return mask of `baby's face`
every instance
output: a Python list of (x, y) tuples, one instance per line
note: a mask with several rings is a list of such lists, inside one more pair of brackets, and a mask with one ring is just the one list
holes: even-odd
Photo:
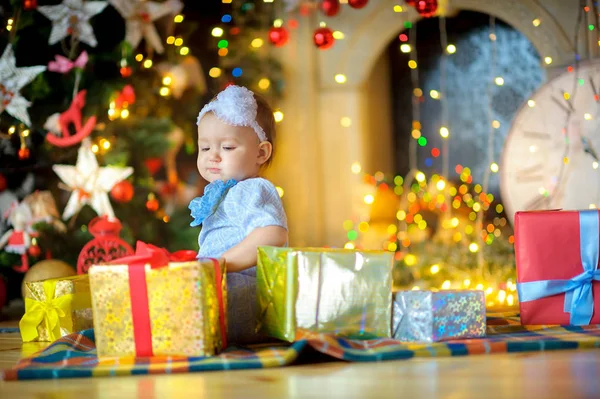
[(258, 137), (252, 128), (228, 125), (217, 118), (211, 111), (202, 118), (198, 127), (198, 144), (199, 150), (197, 162), (198, 169), (202, 177), (208, 181), (235, 179), (239, 181), (258, 176), (261, 164)]

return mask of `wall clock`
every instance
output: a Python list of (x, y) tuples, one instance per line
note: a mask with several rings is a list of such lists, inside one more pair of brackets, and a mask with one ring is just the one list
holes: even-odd
[(521, 107), (516, 114), (506, 139), (501, 159), (501, 195), (508, 217), (512, 221), (516, 211), (529, 210), (558, 209), (580, 210), (600, 207), (600, 173), (598, 156), (600, 152), (600, 61), (579, 64), (577, 70), (569, 69), (544, 84)]

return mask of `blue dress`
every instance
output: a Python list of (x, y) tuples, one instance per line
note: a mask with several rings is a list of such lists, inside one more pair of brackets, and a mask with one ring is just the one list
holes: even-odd
[[(252, 178), (235, 183), (216, 181), (211, 183), (204, 189), (205, 199), (212, 197), (207, 211), (206, 202), (202, 204), (202, 197), (192, 200), (189, 207), (194, 218), (192, 225), (203, 224), (199, 237), (199, 249), (198, 257), (206, 257), (219, 258), (228, 250), (238, 244), (257, 228), (269, 226), (280, 226), (287, 229), (287, 220), (280, 197), (274, 185), (265, 178)], [(233, 343), (245, 344), (262, 341), (264, 337), (255, 332), (258, 313), (256, 295), (256, 266), (240, 272), (231, 272), (227, 274), (228, 297), (228, 340)], [(214, 186), (219, 186), (216, 191)]]

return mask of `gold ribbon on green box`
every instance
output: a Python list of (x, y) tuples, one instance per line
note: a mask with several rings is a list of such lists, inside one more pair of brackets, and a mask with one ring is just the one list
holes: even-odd
[(302, 337), (306, 332), (325, 333), (332, 333), (340, 336), (365, 339), (391, 336), (392, 280), (393, 253), (386, 251), (371, 251), (319, 248), (285, 248), (264, 246), (258, 248), (257, 277), (257, 297), (259, 309), (259, 328), (269, 336), (291, 342)]
[(89, 288), (89, 281), (87, 275), (76, 276), (26, 283), (25, 313), (19, 324), (21, 334), (23, 342), (40, 341), (48, 341), (52, 342), (69, 333), (92, 327), (91, 298)]

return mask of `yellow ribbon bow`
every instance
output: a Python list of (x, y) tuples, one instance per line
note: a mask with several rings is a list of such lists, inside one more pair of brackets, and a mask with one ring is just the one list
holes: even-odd
[(20, 329), (23, 342), (31, 342), (38, 338), (38, 326), (43, 322), (48, 333), (50, 340), (54, 341), (61, 337), (61, 327), (70, 332), (72, 332), (73, 327), (72, 323), (71, 310), (74, 294), (63, 295), (57, 298), (54, 297), (58, 279), (51, 279), (43, 282), (43, 287), (45, 294), (45, 299), (34, 299), (26, 297), (25, 302), (26, 311), (19, 324)]

